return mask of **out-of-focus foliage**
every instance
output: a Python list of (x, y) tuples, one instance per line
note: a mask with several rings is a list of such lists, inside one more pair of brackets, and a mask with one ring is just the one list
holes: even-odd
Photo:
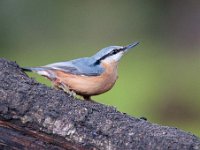
[[(124, 0), (98, 1), (87, 0), (83, 1), (57, 0), (33, 0), (0, 0), (0, 56), (15, 61), (22, 66), (34, 66), (43, 65), (59, 61), (63, 61), (91, 55), (95, 53), (100, 49), (112, 45), (125, 45), (135, 41), (140, 41), (140, 45), (129, 51), (127, 55), (122, 58), (119, 67), (119, 78), (112, 90), (102, 95), (92, 98), (100, 102), (117, 107), (117, 109), (131, 115), (139, 117), (144, 116), (150, 121), (164, 125), (174, 126), (193, 133), (200, 136), (200, 31), (200, 1), (192, 1), (188, 0), (176, 1), (158, 1), (138, 0), (132, 1)], [(33, 74), (28, 74), (44, 84), (50, 85), (50, 82), (43, 78)]]

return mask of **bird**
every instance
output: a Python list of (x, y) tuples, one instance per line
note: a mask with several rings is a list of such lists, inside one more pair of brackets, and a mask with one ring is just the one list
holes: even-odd
[(92, 101), (91, 96), (99, 95), (108, 91), (113, 87), (115, 83), (118, 78), (118, 74), (117, 70), (119, 61), (124, 54), (130, 49), (134, 47), (140, 43), (138, 42), (134, 42), (126, 46), (110, 46), (102, 49), (92, 56), (90, 57), (85, 57), (71, 60), (63, 62), (59, 62), (37, 67), (22, 67), (23, 71), (34, 72), (49, 79), (52, 83), (53, 87), (63, 90), (73, 96), (78, 95), (82, 96), (84, 100)]

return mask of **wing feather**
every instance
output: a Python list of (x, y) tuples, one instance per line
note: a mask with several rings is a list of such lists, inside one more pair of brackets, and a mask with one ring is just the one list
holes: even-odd
[(42, 67), (49, 68), (63, 71), (64, 72), (73, 74), (78, 75), (93, 76), (97, 76), (101, 74), (104, 70), (100, 65), (94, 65), (94, 60), (93, 60), (90, 58), (79, 58), (81, 59), (76, 59), (71, 61), (55, 63), (44, 66)]

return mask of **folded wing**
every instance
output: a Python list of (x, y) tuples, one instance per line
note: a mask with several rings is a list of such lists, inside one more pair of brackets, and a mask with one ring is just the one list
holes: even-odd
[(105, 70), (99, 65), (94, 65), (93, 60), (89, 58), (80, 58), (82, 59), (77, 59), (70, 61), (65, 62), (61, 62), (50, 64), (45, 66), (37, 67), (26, 67), (22, 68), (23, 70), (28, 71), (32, 71), (44, 76), (46, 76), (52, 78), (54, 77), (53, 72), (57, 70), (72, 74), (77, 75), (94, 76), (102, 75), (100, 74)]

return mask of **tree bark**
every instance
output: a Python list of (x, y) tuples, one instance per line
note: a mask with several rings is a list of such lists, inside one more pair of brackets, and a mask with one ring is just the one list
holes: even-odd
[(75, 99), (62, 91), (51, 88), (37, 82), (26, 75), (16, 63), (8, 61), (4, 59), (0, 59), (0, 149), (84, 149), (106, 149), (113, 150), (117, 149), (121, 150), (140, 149), (174, 149), (200, 149), (200, 139), (194, 135), (185, 132), (175, 128), (154, 124), (144, 120), (132, 117), (118, 111), (113, 107), (108, 106), (101, 104)]

